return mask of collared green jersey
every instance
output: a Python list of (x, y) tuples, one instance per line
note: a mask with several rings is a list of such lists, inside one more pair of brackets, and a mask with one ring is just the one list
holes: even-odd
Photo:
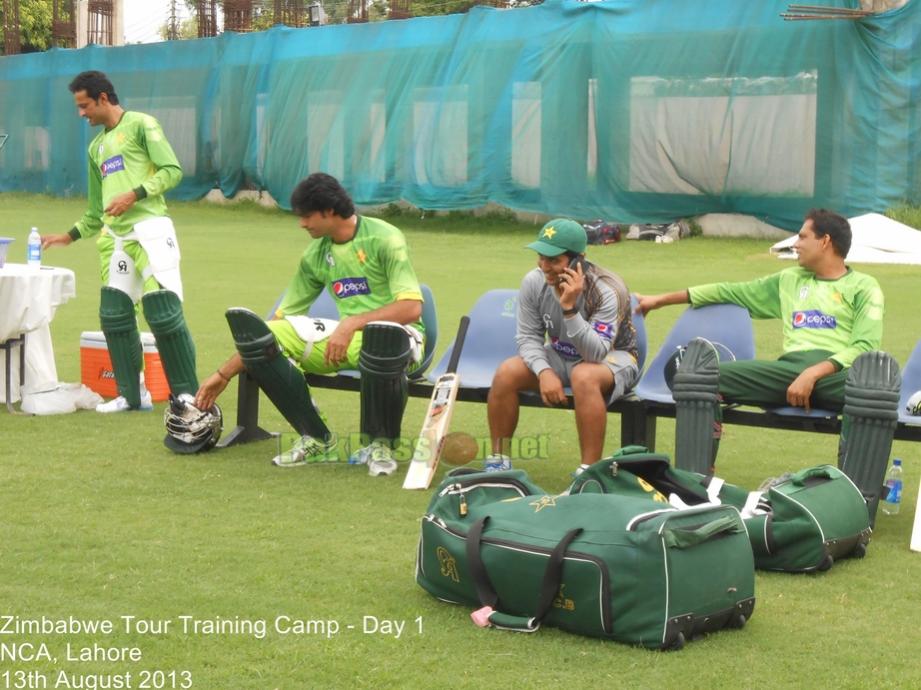
[[(422, 294), (410, 260), (404, 235), (398, 228), (382, 220), (360, 216), (352, 240), (337, 245), (328, 237), (313, 241), (302, 255), (297, 272), (293, 278), (276, 312), (278, 318), (288, 315), (305, 314), (324, 288), (328, 290), (334, 301), (341, 318), (366, 313), (403, 299), (423, 301)], [(423, 331), (421, 321), (413, 326)]]
[[(103, 129), (92, 141), (88, 150), (88, 209), (75, 226), (81, 237), (96, 235), (105, 224), (117, 235), (127, 234), (136, 223), (150, 218), (167, 216), (167, 209), (163, 194), (177, 185), (182, 177), (181, 167), (157, 120), (144, 113), (125, 111), (116, 126), (109, 130)], [(147, 196), (139, 200), (120, 216), (112, 216), (104, 213), (104, 209), (119, 195), (138, 188), (143, 187)]]
[(694, 307), (718, 303), (734, 303), (747, 309), (753, 318), (781, 318), (783, 322), (783, 348), (785, 353), (809, 350), (823, 350), (833, 353), (829, 358), (844, 368), (849, 367), (859, 354), (880, 349), (884, 309), (884, 296), (874, 277), (848, 269), (845, 275), (835, 280), (819, 279), (811, 272), (801, 267), (794, 267), (754, 281), (735, 283), (717, 283), (689, 288), (689, 298)]

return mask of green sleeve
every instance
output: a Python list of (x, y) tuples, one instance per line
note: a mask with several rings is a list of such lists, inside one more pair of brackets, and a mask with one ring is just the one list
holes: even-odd
[(164, 134), (160, 125), (155, 118), (148, 116), (143, 119), (143, 138), (148, 155), (152, 165), (156, 169), (156, 173), (142, 184), (148, 196), (154, 196), (161, 195), (177, 186), (182, 178), (182, 169), (174, 152)]
[(713, 304), (733, 303), (747, 309), (753, 318), (765, 319), (781, 317), (780, 285), (780, 273), (776, 273), (753, 281), (730, 283), (713, 283), (689, 288), (688, 293), (692, 306), (697, 307)]
[(829, 359), (844, 368), (850, 367), (858, 356), (864, 353), (881, 349), (884, 307), (884, 296), (882, 290), (877, 285), (859, 293), (855, 301), (854, 325), (848, 347), (832, 355)]
[(88, 207), (81, 219), (76, 222), (75, 226), (81, 238), (87, 238), (99, 233), (103, 225), (102, 217), (103, 213), (102, 200), (102, 180), (99, 168), (90, 156), (88, 164)]
[(385, 255), (385, 263), (390, 291), (395, 301), (408, 299), (422, 301), (422, 296), (420, 286), (409, 258), (407, 245), (403, 236), (395, 234), (388, 238)]
[(275, 311), (274, 318), (281, 318), (286, 315), (301, 315), (306, 314), (323, 289), (323, 284), (317, 280), (309, 260), (312, 255), (308, 250), (301, 259), (297, 273), (293, 277), (278, 306)]

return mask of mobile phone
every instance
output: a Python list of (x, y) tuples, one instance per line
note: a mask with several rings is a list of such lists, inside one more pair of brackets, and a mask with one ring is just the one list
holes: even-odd
[(586, 265), (585, 260), (578, 256), (576, 256), (571, 259), (569, 263), (568, 268), (575, 271), (577, 266), (581, 266), (584, 274), (586, 270)]

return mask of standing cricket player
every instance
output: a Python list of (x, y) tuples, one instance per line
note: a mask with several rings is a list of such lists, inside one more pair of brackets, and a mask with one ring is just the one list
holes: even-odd
[[(226, 315), (238, 351), (203, 383), (196, 397), (196, 407), (208, 410), (233, 377), (246, 369), (300, 436), (290, 449), (272, 459), (275, 466), (290, 467), (335, 460), (337, 441), (314, 404), (303, 373), (329, 374), (344, 368), (361, 370), (361, 433), (370, 443), (351, 455), (351, 464), (367, 464), (371, 476), (392, 474), (398, 467), (391, 451), (400, 436), (402, 417), (408, 395), (407, 370), (419, 365), (423, 344), (422, 295), (401, 230), (382, 220), (357, 215), (351, 197), (333, 176), (316, 172), (299, 183), (291, 195), (291, 208), (300, 218), (300, 225), (313, 239), (300, 259), (299, 266), (272, 320), (266, 323), (247, 309), (230, 309)], [(334, 298), (340, 321), (307, 318), (308, 310), (324, 288)]]
[(100, 71), (80, 72), (69, 86), (79, 113), (92, 126), (103, 126), (88, 148), (88, 210), (68, 233), (43, 236), (42, 248), (68, 245), (77, 240), (98, 235), (96, 242), (100, 254), (102, 283), (99, 317), (112, 361), (119, 396), (98, 406), (96, 411), (105, 413), (152, 409), (151, 396), (142, 383), (143, 354), (135, 307), (141, 300), (144, 315), (155, 338), (172, 395), (191, 395), (198, 389), (194, 345), (183, 316), (179, 246), (162, 194), (176, 186), (182, 178), (182, 169), (157, 120), (147, 114), (123, 110), (110, 80)]

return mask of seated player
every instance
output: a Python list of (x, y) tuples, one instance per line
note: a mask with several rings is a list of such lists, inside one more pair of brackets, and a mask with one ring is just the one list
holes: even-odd
[(896, 361), (880, 351), (883, 325), (884, 296), (875, 278), (847, 267), (845, 260), (851, 244), (851, 231), (848, 221), (836, 213), (820, 209), (808, 212), (795, 245), (799, 265), (751, 282), (708, 284), (662, 295), (637, 296), (642, 314), (670, 304), (690, 303), (694, 307), (718, 303), (734, 303), (747, 309), (754, 318), (779, 318), (783, 320), (784, 354), (776, 361), (753, 360), (720, 362), (714, 346), (704, 339), (692, 340), (674, 377), (673, 393), (676, 401), (676, 466), (706, 474), (712, 472), (721, 433), (719, 401), (773, 407), (788, 405), (809, 410), (811, 406), (844, 412), (838, 466), (855, 482), (867, 499), (872, 519), (879, 499), (897, 417), (900, 378)]
[[(361, 370), (361, 433), (370, 442), (350, 456), (350, 464), (367, 464), (371, 475), (391, 475), (397, 467), (391, 451), (400, 435), (402, 416), (408, 395), (407, 371), (419, 363), (423, 337), (421, 292), (402, 232), (385, 221), (357, 215), (351, 197), (333, 176), (316, 172), (300, 182), (291, 195), (291, 208), (313, 240), (301, 257), (300, 264), (272, 320), (266, 322), (246, 309), (229, 309), (226, 316), (238, 351), (203, 382), (196, 396), (196, 406), (208, 410), (233, 377), (245, 369), (301, 437), (287, 450), (271, 461), (278, 467), (293, 467), (336, 459), (337, 438), (328, 428), (311, 395), (303, 373), (331, 373), (341, 369)], [(309, 309), (324, 288), (333, 296), (340, 318), (338, 322), (305, 317)]]
[(607, 405), (630, 390), (638, 381), (637, 336), (632, 322), (629, 291), (620, 277), (585, 260), (586, 234), (581, 225), (569, 219), (556, 219), (546, 224), (528, 247), (538, 253), (538, 266), (524, 276), (519, 293), (516, 338), (519, 354), (504, 361), (496, 371), (488, 397), (488, 416), (493, 454), (486, 458), (487, 472), (510, 468), (509, 447), (519, 419), (519, 391), (537, 390), (547, 406), (567, 404), (564, 386), (572, 387), (581, 457), (578, 473), (601, 458), (607, 421)]

